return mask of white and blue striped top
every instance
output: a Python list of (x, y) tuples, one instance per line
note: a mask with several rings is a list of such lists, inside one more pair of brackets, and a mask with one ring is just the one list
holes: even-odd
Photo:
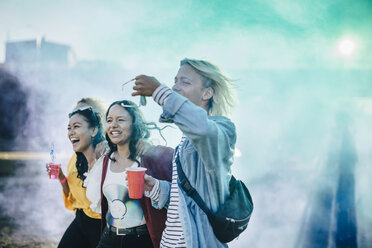
[[(170, 200), (167, 212), (166, 226), (163, 232), (160, 247), (163, 248), (186, 247), (182, 225), (179, 216), (178, 212), (179, 198), (179, 188), (177, 183), (178, 175), (177, 171), (176, 158), (179, 156), (181, 149), (186, 137), (182, 136), (178, 151), (173, 158), (172, 165), (172, 180), (170, 194)], [(162, 85), (157, 88), (153, 94), (153, 98), (159, 105), (163, 105), (166, 100), (172, 92), (167, 86)], [(157, 201), (159, 197), (159, 181), (157, 181), (152, 191), (148, 195), (152, 200)]]

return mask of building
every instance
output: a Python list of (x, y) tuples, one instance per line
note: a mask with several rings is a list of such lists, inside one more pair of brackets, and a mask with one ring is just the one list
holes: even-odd
[(13, 71), (14, 67), (25, 67), (32, 68), (39, 67), (43, 68), (48, 67), (66, 67), (72, 63), (73, 54), (70, 46), (47, 41), (46, 41), (44, 37), (40, 39), (21, 41), (7, 41), (6, 44), (5, 63), (5, 67), (6, 67)]

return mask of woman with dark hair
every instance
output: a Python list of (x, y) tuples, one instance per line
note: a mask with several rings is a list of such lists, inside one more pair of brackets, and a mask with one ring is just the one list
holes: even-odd
[(170, 182), (171, 176), (171, 161), (173, 149), (161, 146), (153, 146), (149, 145), (142, 155), (138, 150), (138, 147), (147, 144), (146, 140), (150, 135), (149, 128), (137, 106), (133, 102), (124, 100), (112, 103), (106, 113), (106, 139), (110, 148), (108, 153), (99, 159), (93, 169), (89, 173), (84, 183), (87, 188), (87, 197), (92, 202), (91, 209), (102, 214), (102, 235), (98, 247), (123, 247), (127, 248), (134, 247), (159, 247), (162, 232), (165, 226), (166, 210), (157, 210), (151, 206), (151, 202), (149, 198), (144, 198), (137, 200), (129, 198), (126, 177), (126, 169), (130, 167), (147, 167), (147, 173), (153, 176), (159, 176)]
[(67, 166), (67, 171), (66, 176), (60, 168), (59, 172), (59, 178), (63, 191), (63, 197), (66, 208), (75, 212), (75, 218), (65, 232), (58, 246), (62, 248), (96, 247), (99, 241), (100, 233), (100, 223), (101, 215), (89, 209), (91, 203), (86, 196), (86, 190), (83, 186), (83, 181), (87, 172), (92, 168), (96, 161), (98, 154), (102, 154), (102, 150), (106, 147), (103, 134), (103, 129), (100, 111), (101, 109), (100, 104), (97, 100), (89, 98), (83, 98), (77, 104), (74, 111), (69, 114), (68, 133), (68, 137), (73, 147), (75, 153), (71, 158)]

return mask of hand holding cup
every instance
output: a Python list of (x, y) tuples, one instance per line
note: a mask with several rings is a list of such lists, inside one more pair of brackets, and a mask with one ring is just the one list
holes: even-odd
[(47, 170), (49, 177), (49, 179), (59, 179), (60, 177), (60, 171), (61, 171), (60, 169), (61, 165), (57, 163), (56, 163), (51, 162), (47, 163)]

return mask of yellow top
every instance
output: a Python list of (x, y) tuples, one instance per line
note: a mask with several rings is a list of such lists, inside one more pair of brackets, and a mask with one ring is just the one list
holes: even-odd
[(71, 158), (67, 166), (67, 171), (66, 176), (70, 191), (69, 195), (67, 197), (63, 192), (64, 203), (66, 208), (70, 210), (82, 209), (87, 216), (97, 219), (101, 219), (101, 215), (92, 211), (90, 207), (91, 203), (86, 196), (86, 188), (82, 188), (83, 181), (77, 177), (76, 160), (76, 153)]

